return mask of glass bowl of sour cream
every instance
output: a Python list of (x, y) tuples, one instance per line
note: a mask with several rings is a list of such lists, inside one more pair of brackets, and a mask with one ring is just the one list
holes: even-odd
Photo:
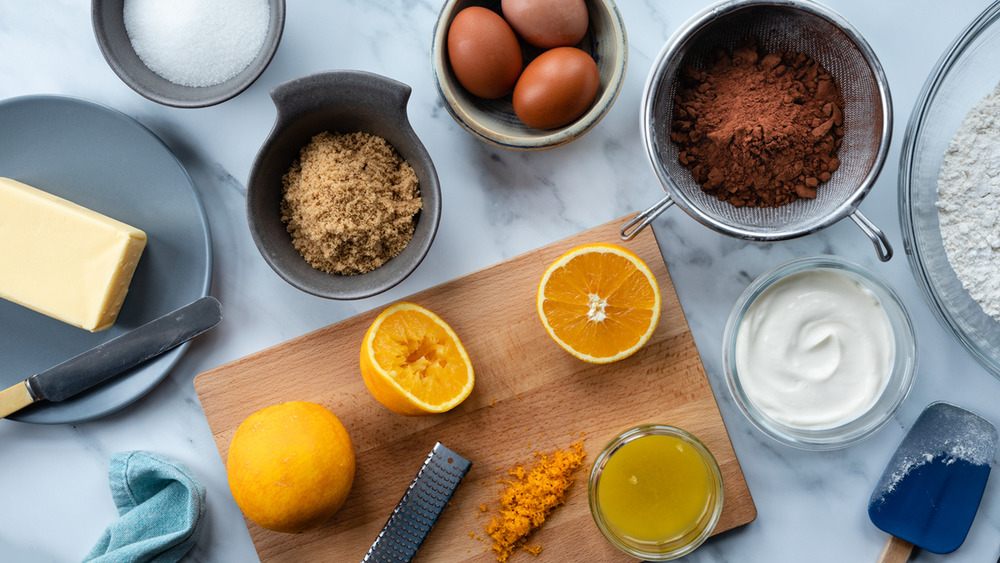
[(917, 357), (915, 335), (909, 315), (894, 289), (870, 271), (842, 257), (823, 255), (794, 259), (765, 272), (746, 289), (735, 304), (726, 326), (723, 341), (723, 368), (730, 391), (738, 407), (755, 427), (781, 443), (805, 449), (836, 449), (856, 443), (875, 433), (895, 414), (912, 387)]

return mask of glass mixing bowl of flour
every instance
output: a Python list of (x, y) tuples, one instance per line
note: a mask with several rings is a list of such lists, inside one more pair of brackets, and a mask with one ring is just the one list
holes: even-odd
[(924, 86), (908, 123), (901, 154), (899, 180), (899, 211), (905, 251), (919, 286), (937, 316), (984, 367), (1000, 379), (1000, 86), (1000, 1), (996, 1), (968, 25), (941, 57)]

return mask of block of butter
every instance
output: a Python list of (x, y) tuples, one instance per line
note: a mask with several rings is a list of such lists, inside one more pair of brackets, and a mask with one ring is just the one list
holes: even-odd
[(141, 230), (15, 180), (0, 177), (0, 296), (41, 313), (90, 331), (105, 330), (115, 323), (146, 242), (146, 234)]

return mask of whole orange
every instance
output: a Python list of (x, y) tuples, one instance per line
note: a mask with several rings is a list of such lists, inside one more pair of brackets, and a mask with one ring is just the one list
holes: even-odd
[(346, 428), (330, 410), (318, 404), (304, 401), (292, 401), (269, 406), (254, 413), (241, 423), (231, 441), (227, 461), (228, 480), (234, 499), (246, 516), (261, 527), (278, 532), (299, 533), (318, 527), (329, 519), (344, 503), (352, 486), (355, 470), (355, 456), (352, 442)]

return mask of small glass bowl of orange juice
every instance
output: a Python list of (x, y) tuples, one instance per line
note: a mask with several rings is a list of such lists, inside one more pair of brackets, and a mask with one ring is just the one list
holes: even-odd
[(588, 493), (591, 512), (600, 531), (617, 548), (634, 557), (649, 561), (668, 561), (688, 554), (699, 546), (711, 535), (722, 512), (723, 488), (721, 473), (715, 458), (702, 442), (686, 431), (666, 425), (650, 424), (629, 429), (612, 440), (597, 457), (590, 474)]

